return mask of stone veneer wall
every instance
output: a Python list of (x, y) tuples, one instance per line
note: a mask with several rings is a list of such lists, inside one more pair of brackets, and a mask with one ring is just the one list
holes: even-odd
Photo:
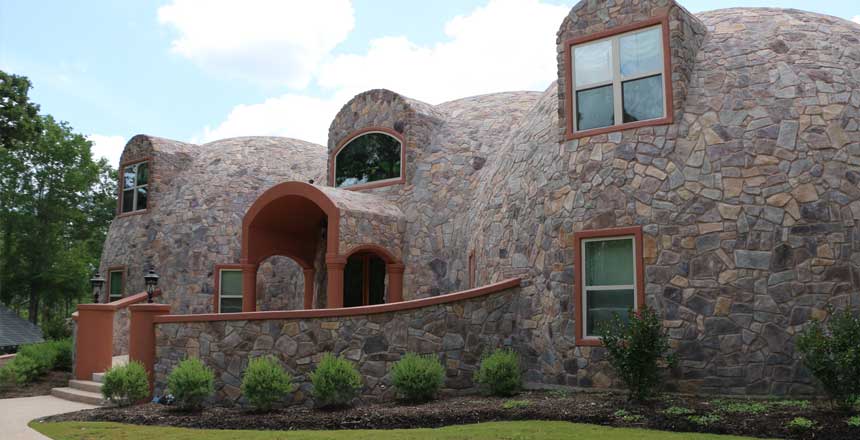
[(534, 328), (531, 321), (523, 320), (518, 311), (521, 305), (520, 288), (511, 288), (500, 292), (463, 300), (408, 310), (345, 317), (164, 323), (156, 324), (155, 394), (159, 395), (165, 391), (167, 373), (185, 357), (198, 357), (215, 372), (217, 400), (239, 400), (242, 373), (252, 357), (275, 355), (294, 376), (300, 387), (293, 400), (299, 403), (309, 397), (310, 386), (308, 376), (325, 352), (332, 352), (355, 362), (364, 379), (363, 399), (393, 398), (389, 372), (392, 364), (407, 352), (438, 355), (446, 370), (444, 392), (452, 393), (473, 388), (472, 376), (483, 352), (499, 347), (512, 347), (519, 350)]

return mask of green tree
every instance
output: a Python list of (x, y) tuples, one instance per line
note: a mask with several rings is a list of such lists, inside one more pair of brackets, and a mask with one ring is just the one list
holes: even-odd
[(89, 295), (88, 279), (92, 268), (97, 265), (101, 248), (115, 206), (116, 172), (103, 160), (93, 161), (90, 141), (73, 131), (67, 123), (57, 121), (51, 116), (38, 114), (39, 106), (28, 101), (30, 82), (25, 78), (0, 71), (0, 98), (4, 103), (0, 112), (0, 227), (0, 301), (17, 309), (26, 303), (28, 319), (37, 324), (40, 315), (49, 317), (59, 312), (66, 316), (71, 306)]

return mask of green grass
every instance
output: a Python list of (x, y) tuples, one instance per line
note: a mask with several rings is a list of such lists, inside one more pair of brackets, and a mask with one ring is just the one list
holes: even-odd
[(717, 440), (749, 439), (744, 437), (689, 433), (678, 433), (650, 430), (606, 427), (594, 425), (549, 421), (518, 421), (514, 422), (498, 422), (453, 426), (436, 429), (386, 430), (297, 431), (262, 431), (208, 430), (130, 425), (102, 422), (92, 422), (30, 423), (32, 428), (55, 440), (144, 440), (161, 439), (184, 440), (222, 440), (238, 438), (256, 440), (280, 439), (289, 440), (320, 440), (324, 439), (377, 440), (397, 439), (402, 440), (433, 440), (497, 439), (524, 440), (528, 439), (627, 440)]

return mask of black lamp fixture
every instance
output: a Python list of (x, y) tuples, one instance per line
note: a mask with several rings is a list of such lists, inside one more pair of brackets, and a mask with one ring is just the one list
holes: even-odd
[(91, 286), (93, 290), (93, 302), (98, 304), (100, 296), (102, 287), (105, 283), (105, 279), (101, 276), (97, 269), (96, 269), (93, 274), (92, 278), (90, 280)]
[(152, 304), (153, 300), (153, 296), (159, 281), (159, 276), (155, 273), (153, 269), (150, 269), (146, 275), (144, 276), (147, 294), (147, 302)]

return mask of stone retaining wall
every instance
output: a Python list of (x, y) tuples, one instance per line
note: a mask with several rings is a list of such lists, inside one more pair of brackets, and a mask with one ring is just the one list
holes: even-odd
[(165, 392), (167, 374), (185, 357), (198, 357), (216, 373), (216, 395), (218, 400), (239, 401), (242, 374), (251, 358), (274, 354), (294, 377), (300, 387), (293, 397), (295, 402), (307, 401), (310, 389), (308, 376), (325, 352), (332, 352), (355, 362), (365, 380), (361, 398), (370, 400), (393, 397), (389, 372), (392, 364), (407, 352), (438, 355), (446, 369), (444, 392), (452, 393), (473, 388), (472, 376), (484, 351), (504, 346), (521, 349), (520, 341), (532, 331), (524, 326), (517, 312), (520, 308), (520, 288), (516, 287), (497, 293), (414, 309), (355, 316), (288, 319), (156, 323), (155, 394), (160, 395)]

